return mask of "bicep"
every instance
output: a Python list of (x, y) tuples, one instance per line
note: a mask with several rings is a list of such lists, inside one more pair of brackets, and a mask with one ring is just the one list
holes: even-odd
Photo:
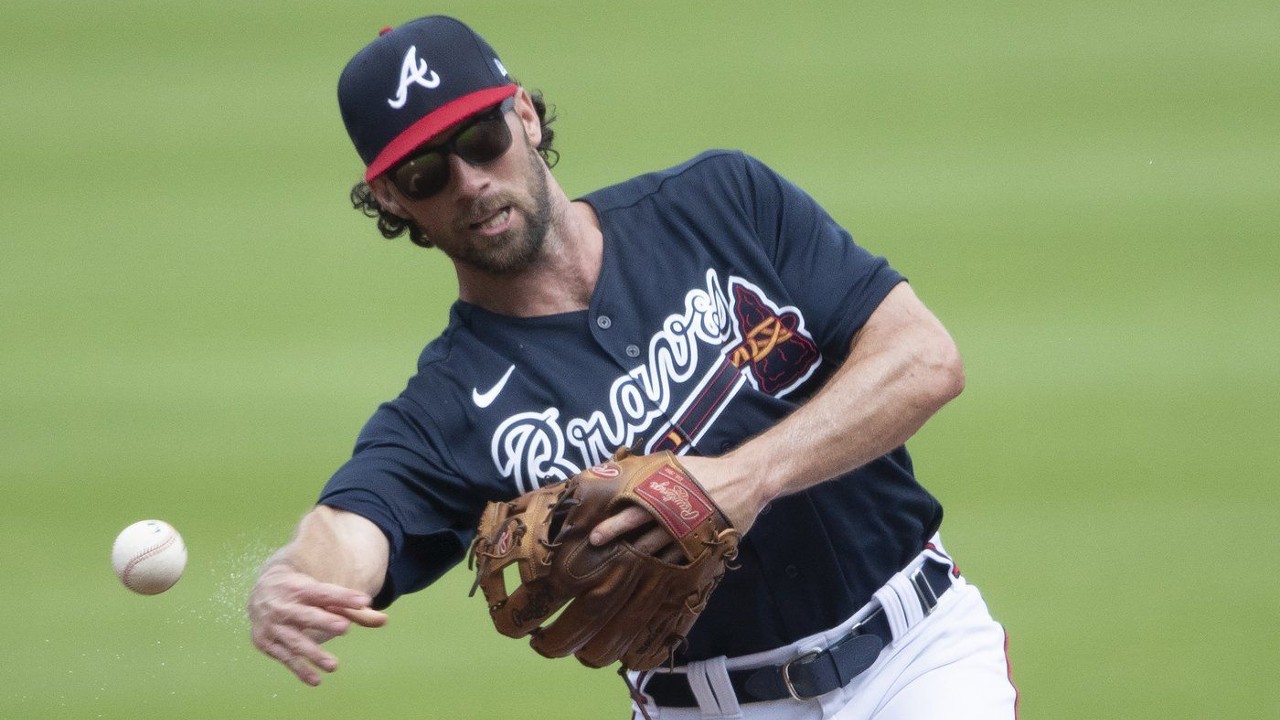
[(877, 339), (891, 337), (895, 334), (913, 329), (928, 332), (946, 332), (941, 323), (918, 297), (908, 282), (899, 282), (883, 299), (872, 312), (862, 327), (854, 334), (851, 349), (857, 348), (866, 338)]

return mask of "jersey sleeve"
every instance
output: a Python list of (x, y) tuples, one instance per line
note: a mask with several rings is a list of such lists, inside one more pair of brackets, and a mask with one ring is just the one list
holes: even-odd
[(803, 311), (811, 331), (825, 353), (841, 356), (846, 354), (853, 337), (892, 288), (905, 280), (887, 261), (856, 244), (853, 239), (811, 196), (754, 158), (744, 155), (746, 165), (746, 178), (758, 236), (788, 292)]
[(376, 608), (385, 607), (401, 595), (419, 590), (433, 582), (464, 557), (474, 534), (474, 525), (484, 501), (467, 492), (465, 480), (449, 469), (447, 448), (433, 436), (420, 407), (404, 396), (381, 406), (362, 429), (352, 457), (338, 469), (321, 492), (319, 503), (358, 514), (372, 521), (386, 535), (390, 547), (389, 566), (383, 587), (373, 601)]

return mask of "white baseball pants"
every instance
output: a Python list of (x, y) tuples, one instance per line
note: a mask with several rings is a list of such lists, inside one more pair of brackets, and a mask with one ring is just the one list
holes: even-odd
[[(1011, 679), (1005, 630), (992, 618), (978, 589), (958, 576), (929, 615), (921, 617), (913, 597), (899, 604), (897, 592), (879, 591), (873, 601), (838, 626), (785, 647), (751, 655), (694, 662), (673, 671), (687, 674), (700, 707), (661, 707), (646, 697), (645, 709), (652, 720), (915, 720), (923, 718), (947, 718), (951, 720), (1015, 720), (1017, 715), (1017, 691)], [(781, 664), (815, 648), (827, 647), (847, 634), (853, 626), (880, 607), (895, 617), (893, 641), (885, 647), (874, 664), (844, 687), (805, 701), (791, 699), (739, 704), (725, 671)], [(902, 580), (923, 563), (927, 549), (885, 586), (902, 587)], [(645, 717), (633, 702), (633, 719)], [(638, 673), (629, 673), (630, 682), (644, 681)], [(941, 546), (936, 536), (932, 545), (941, 553)]]

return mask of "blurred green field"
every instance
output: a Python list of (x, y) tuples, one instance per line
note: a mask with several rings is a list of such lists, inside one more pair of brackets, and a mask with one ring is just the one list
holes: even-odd
[[(312, 690), (251, 648), (241, 606), (257, 565), (286, 538), (377, 403), (402, 388), (422, 344), (442, 327), (455, 282), (442, 255), (383, 240), (345, 201), (360, 168), (337, 116), (334, 86), (343, 63), (382, 26), (437, 11), (462, 16), (490, 39), (514, 74), (559, 107), (557, 176), (571, 195), (680, 161), (707, 147), (745, 148), (809, 190), (867, 247), (890, 258), (955, 334), (968, 362), (968, 389), (911, 443), (922, 479), (947, 506), (946, 542), (1008, 630), (1024, 718), (1280, 718), (1277, 552), (1280, 314), (1280, 6), (1273, 2), (910, 3), (610, 2), (75, 2), (6, 0), (0, 18), (0, 509), (0, 718), (485, 717), (533, 713), (566, 720), (628, 716), (615, 675), (538, 658), (524, 643), (498, 638), (460, 573), (392, 608), (392, 625), (334, 641), (343, 669)], [(119, 528), (148, 516), (175, 523), (191, 548), (188, 575), (167, 595), (131, 596), (110, 573), (109, 546)]]

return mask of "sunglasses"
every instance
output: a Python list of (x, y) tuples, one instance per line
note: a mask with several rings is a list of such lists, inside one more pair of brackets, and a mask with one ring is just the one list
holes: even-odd
[(472, 166), (481, 166), (497, 160), (510, 148), (513, 138), (504, 115), (514, 107), (515, 100), (512, 96), (493, 109), (479, 116), (442, 143), (418, 152), (392, 170), (389, 176), (401, 193), (413, 200), (423, 200), (436, 194), (448, 184), (450, 177), (448, 156), (451, 152)]

